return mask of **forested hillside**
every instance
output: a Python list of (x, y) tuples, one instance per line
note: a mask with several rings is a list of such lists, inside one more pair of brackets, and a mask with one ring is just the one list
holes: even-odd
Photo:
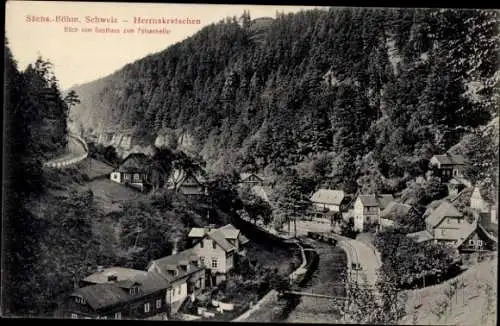
[[(277, 14), (274, 20), (252, 27), (252, 19), (245, 12), (240, 22), (234, 17), (206, 27), (192, 37), (129, 65), (107, 77), (75, 88), (81, 99), (81, 104), (73, 109), (73, 118), (82, 124), (87, 133), (96, 135), (105, 130), (133, 130), (135, 139), (153, 139), (165, 129), (183, 129), (194, 141), (194, 146), (204, 157), (211, 169), (221, 172), (230, 168), (264, 171), (267, 175), (280, 175), (296, 166), (309, 176), (301, 190), (306, 193), (323, 183), (353, 193), (360, 186), (377, 191), (398, 191), (409, 178), (422, 174), (432, 154), (446, 151), (474, 129), (486, 124), (498, 113), (498, 11), (448, 10), (368, 9), (348, 8), (305, 11), (295, 14)], [(492, 143), (483, 142), (483, 147), (474, 150), (493, 152)]]

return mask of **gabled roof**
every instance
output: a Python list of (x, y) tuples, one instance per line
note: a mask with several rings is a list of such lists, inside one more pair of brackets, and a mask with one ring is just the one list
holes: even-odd
[(382, 210), (386, 208), (390, 202), (394, 200), (393, 196), (390, 194), (385, 194), (375, 195), (371, 194), (373, 195), (359, 195), (358, 197), (361, 201), (364, 207), (378, 207)]
[(433, 226), (431, 227), (435, 227), (446, 217), (461, 217), (463, 216), (451, 203), (447, 201), (443, 201), (437, 208), (433, 210), (430, 214), (425, 220), (426, 224)]
[(83, 297), (88, 304), (95, 310), (125, 302), (131, 299), (131, 296), (124, 290), (119, 287), (115, 284), (109, 283), (104, 283), (100, 284), (96, 284), (76, 289), (70, 296), (79, 296)]
[(413, 233), (407, 234), (407, 237), (411, 238), (418, 243), (419, 243), (431, 240), (433, 239), (433, 237), (428, 231), (424, 230), (425, 231), (421, 231)]
[(314, 193), (310, 199), (312, 202), (326, 204), (340, 205), (345, 196), (345, 195), (344, 191), (340, 190), (322, 189), (320, 189)]
[(476, 223), (471, 223), (473, 224), (468, 223), (464, 223), (462, 224), (465, 225), (458, 230), (460, 231), (455, 234), (456, 240), (457, 241), (454, 246), (456, 248), (460, 247), (478, 228)]
[(376, 195), (376, 199), (378, 203), (379, 208), (382, 210), (384, 210), (390, 203), (394, 201), (394, 197), (390, 194), (379, 194), (381, 195)]
[(241, 173), (240, 176), (241, 181), (244, 181), (250, 177), (253, 176), (260, 180), (261, 181), (263, 181), (263, 177), (260, 175), (256, 173), (255, 173), (243, 172), (245, 173)]
[[(106, 276), (106, 281), (79, 288), (74, 291), (70, 296), (82, 296), (90, 306), (95, 310), (137, 299), (139, 297), (147, 295), (155, 292), (164, 290), (169, 287), (169, 283), (158, 274), (142, 271), (142, 273), (137, 273), (132, 278), (114, 282), (108, 282)], [(140, 290), (138, 294), (132, 296), (128, 291), (128, 289), (135, 285), (138, 286)]]
[(411, 208), (411, 206), (406, 204), (395, 202), (397, 201), (391, 201), (386, 207), (386, 208), (382, 210), (380, 214), (381, 218), (391, 219), (392, 220), (397, 216), (402, 216), (407, 215)]
[(465, 161), (464, 157), (461, 155), (456, 155), (447, 153), (445, 154), (440, 155), (436, 155), (432, 156), (441, 164), (448, 165), (463, 165)]
[(204, 228), (198, 228), (194, 227), (196, 228), (192, 228), (188, 235), (188, 237), (194, 237), (198, 238), (199, 237), (203, 237), (205, 235), (206, 231), (206, 229)]
[(122, 161), (118, 169), (119, 172), (131, 172), (129, 173), (138, 172), (142, 172), (148, 167), (150, 160), (149, 158), (146, 154), (142, 153), (131, 153)]
[(367, 207), (371, 207), (378, 206), (378, 202), (376, 200), (374, 195), (359, 195), (358, 197), (360, 200), (363, 206)]
[(207, 233), (206, 236), (210, 238), (216, 242), (224, 251), (229, 252), (236, 249), (233, 245), (232, 245), (226, 240), (224, 235), (220, 230), (216, 229)]
[(225, 238), (228, 239), (237, 239), (239, 234), (240, 234), (240, 230), (235, 228), (232, 224), (228, 224), (224, 226), (219, 228), (218, 230), (219, 230), (223, 233)]
[[(161, 258), (156, 260), (152, 260), (147, 267), (148, 271), (152, 266), (156, 267), (152, 270), (160, 275), (165, 279), (171, 282), (186, 275), (194, 272), (204, 268), (203, 266), (199, 265), (198, 266), (194, 263), (200, 261), (198, 256), (192, 248), (177, 253), (172, 255)], [(188, 271), (181, 268), (181, 265), (189, 265), (189, 269)], [(167, 272), (170, 270), (171, 271), (175, 270), (177, 274), (175, 276)]]

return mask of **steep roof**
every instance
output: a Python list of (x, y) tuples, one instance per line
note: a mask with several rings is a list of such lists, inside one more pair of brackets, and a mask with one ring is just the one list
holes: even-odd
[(320, 189), (314, 193), (310, 199), (312, 202), (325, 204), (340, 205), (345, 196), (345, 195), (344, 191), (340, 190), (322, 189)]
[[(148, 264), (147, 269), (150, 270), (151, 266), (155, 265), (154, 271), (170, 282), (204, 268), (201, 264), (197, 265), (199, 258), (192, 248), (177, 253), (172, 255), (168, 256), (155, 260), (153, 260)], [(170, 270), (177, 271), (175, 276), (167, 272)], [(181, 265), (189, 266), (189, 270), (185, 270), (181, 268)]]
[(225, 238), (228, 239), (237, 239), (239, 234), (240, 234), (240, 230), (235, 228), (232, 224), (228, 224), (224, 226), (219, 228), (218, 230), (219, 230), (223, 233)]
[(394, 201), (394, 197), (390, 194), (381, 194), (375, 196), (378, 203), (379, 208), (382, 210), (384, 210), (390, 203)]
[(131, 153), (122, 161), (118, 169), (119, 172), (131, 172), (129, 173), (138, 172), (143, 172), (147, 167), (150, 161), (149, 157), (143, 153)]
[(433, 227), (437, 226), (445, 217), (462, 217), (462, 215), (451, 203), (447, 201), (443, 201), (437, 208), (433, 210), (430, 214), (425, 220), (425, 222)]
[(131, 296), (125, 291), (119, 287), (115, 284), (107, 283), (103, 283), (99, 284), (96, 284), (76, 289), (70, 296), (79, 296), (83, 297), (90, 306), (95, 310), (125, 302), (131, 299)]
[[(107, 281), (107, 275), (105, 282), (101, 279), (97, 279), (98, 283), (76, 289), (70, 296), (82, 296), (90, 306), (95, 310), (137, 299), (139, 297), (144, 296), (159, 291), (167, 289), (170, 284), (158, 274), (142, 271), (142, 273), (137, 273), (129, 279), (125, 279), (114, 282)], [(136, 284), (140, 289), (139, 294), (131, 295), (127, 290)]]
[(253, 176), (259, 180), (259, 181), (263, 182), (264, 180), (263, 176), (259, 174), (255, 173), (254, 173), (245, 172), (240, 174), (240, 178), (241, 182), (245, 182), (246, 180), (252, 176)]
[(418, 243), (419, 243), (431, 240), (434, 238), (432, 236), (428, 231), (424, 230), (425, 231), (421, 231), (413, 233), (407, 234), (407, 237), (411, 238)]
[(447, 154), (438, 155), (434, 155), (434, 157), (440, 164), (449, 165), (463, 165), (465, 161), (464, 157), (462, 155), (458, 155), (446, 153)]
[(216, 229), (207, 233), (206, 235), (217, 243), (224, 251), (228, 252), (236, 249), (235, 248), (235, 247), (228, 242), (225, 237), (223, 232), (217, 229)]
[(370, 207), (378, 206), (378, 203), (375, 197), (375, 195), (359, 195), (358, 197), (360, 200), (363, 206)]
[(381, 218), (391, 219), (392, 220), (397, 216), (402, 216), (407, 215), (411, 208), (411, 206), (406, 204), (395, 202), (397, 201), (391, 201), (386, 207), (386, 208), (382, 210), (380, 214)]
[(361, 201), (364, 207), (372, 207), (376, 206), (380, 208), (381, 210), (385, 209), (388, 205), (388, 204), (394, 200), (393, 196), (390, 194), (379, 194), (375, 195), (371, 194), (372, 195), (359, 195), (358, 197)]
[(206, 231), (206, 229), (204, 228), (198, 228), (194, 227), (196, 228), (192, 228), (188, 235), (188, 237), (194, 237), (198, 238), (199, 237), (203, 237), (205, 235)]

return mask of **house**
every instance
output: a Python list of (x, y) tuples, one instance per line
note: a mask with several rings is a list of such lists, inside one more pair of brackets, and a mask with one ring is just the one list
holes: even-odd
[(481, 194), (479, 187), (475, 186), (473, 190), (470, 199), (470, 207), (481, 213), (489, 213), (491, 209), (490, 205), (486, 202)]
[(374, 225), (380, 225), (380, 214), (394, 199), (391, 194), (378, 194), (376, 195), (373, 194), (369, 195), (359, 195), (355, 201), (352, 215), (354, 219), (354, 229), (358, 231), (363, 231), (367, 226)]
[(482, 195), (479, 187), (474, 187), (473, 191), (470, 198), (470, 208), (479, 214), (479, 223), (489, 232), (496, 236), (498, 233), (498, 219), (497, 212), (496, 208), (485, 200)]
[(64, 306), (63, 313), (65, 317), (76, 319), (141, 319), (162, 313), (169, 313), (169, 307), (166, 302), (166, 294), (170, 284), (163, 278), (155, 273), (118, 267), (113, 267), (106, 269), (101, 269), (81, 281), (81, 286), (72, 292)]
[(463, 173), (465, 158), (461, 155), (457, 155), (447, 153), (440, 155), (435, 155), (431, 158), (429, 163), (430, 167), (437, 169), (439, 172), (438, 176), (443, 178), (448, 179), (452, 177), (462, 177)]
[(172, 189), (176, 191), (185, 195), (192, 196), (202, 196), (206, 194), (206, 189), (202, 182), (201, 176), (195, 176), (195, 173), (187, 172), (182, 169), (173, 169), (168, 178), (167, 183), (167, 188)]
[(233, 269), (235, 257), (238, 253), (237, 245), (238, 241), (235, 238), (232, 242), (230, 238), (226, 238), (227, 234), (232, 233), (231, 236), (235, 236), (234, 232), (227, 229), (225, 231), (218, 229), (211, 229), (208, 231), (202, 231), (198, 229), (198, 230), (190, 232), (190, 238), (197, 238), (193, 247), (193, 251), (199, 256), (201, 260), (210, 271), (210, 280), (212, 283), (218, 284), (226, 278), (225, 275)]
[(236, 228), (231, 224), (228, 224), (222, 227), (216, 228), (213, 224), (203, 228), (192, 228), (188, 236), (193, 243), (198, 241), (202, 239), (205, 235), (215, 229), (221, 231), (224, 237), (230, 244), (236, 248), (236, 252), (240, 255), (246, 255), (246, 250), (245, 245), (250, 241), (243, 234), (240, 230)]
[(148, 156), (142, 153), (131, 153), (122, 161), (118, 168), (113, 171), (110, 176), (111, 180), (119, 183), (126, 184), (139, 189), (143, 190), (148, 181), (148, 173), (150, 160)]
[(310, 199), (317, 212), (321, 213), (332, 212), (339, 213), (344, 210), (345, 202), (346, 197), (344, 191), (340, 190), (323, 189), (319, 189), (312, 195)]
[(240, 176), (240, 183), (244, 185), (258, 185), (262, 186), (264, 182), (264, 178), (261, 176), (255, 173), (241, 173)]
[(380, 216), (380, 223), (381, 227), (386, 227), (393, 226), (395, 221), (397, 217), (405, 216), (413, 209), (412, 206), (394, 201), (391, 201), (386, 207), (386, 208), (381, 211)]
[(468, 221), (461, 212), (456, 209), (454, 205), (447, 201), (443, 201), (438, 207), (432, 210), (425, 220), (426, 226), (426, 230), (410, 234), (407, 236), (418, 242), (434, 241), (436, 243), (442, 243), (447, 244), (463, 253), (485, 250), (492, 250), (496, 244), (496, 240), (488, 234), (488, 233), (478, 222), (476, 213), (472, 222)]
[(188, 296), (193, 300), (206, 289), (206, 269), (196, 252), (192, 249), (188, 249), (178, 253), (152, 261), (148, 264), (147, 268), (148, 272), (155, 273), (159, 275), (169, 282), (170, 286), (166, 294), (166, 302), (171, 308), (171, 313), (176, 313)]

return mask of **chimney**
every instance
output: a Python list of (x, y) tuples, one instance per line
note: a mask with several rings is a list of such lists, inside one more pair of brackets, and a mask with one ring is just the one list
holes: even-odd
[(177, 254), (178, 252), (178, 239), (176, 238), (173, 243), (172, 254), (173, 255)]
[(108, 281), (111, 282), (116, 282), (117, 280), (117, 276), (115, 275), (108, 275)]

